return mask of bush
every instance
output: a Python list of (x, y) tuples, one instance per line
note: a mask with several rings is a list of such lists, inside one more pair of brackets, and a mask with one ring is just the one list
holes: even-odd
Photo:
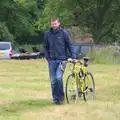
[(25, 45), (17, 46), (18, 50), (19, 48), (23, 48), (27, 51), (25, 52), (33, 52), (33, 49), (31, 48), (36, 47), (38, 50), (43, 51), (43, 47), (42, 44), (38, 45), (27, 44), (23, 44)]

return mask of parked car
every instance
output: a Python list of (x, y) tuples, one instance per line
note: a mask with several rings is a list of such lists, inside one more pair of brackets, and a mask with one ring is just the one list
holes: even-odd
[(15, 52), (15, 48), (13, 43), (11, 42), (0, 42), (0, 59), (9, 59), (13, 56)]

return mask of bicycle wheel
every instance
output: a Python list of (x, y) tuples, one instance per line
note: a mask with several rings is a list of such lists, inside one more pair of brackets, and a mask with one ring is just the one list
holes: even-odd
[(85, 76), (84, 80), (85, 82), (85, 86), (83, 96), (85, 101), (90, 100), (94, 100), (95, 94), (95, 85), (93, 76), (89, 71)]
[(70, 74), (67, 79), (65, 88), (65, 92), (67, 103), (72, 103), (77, 102), (78, 96), (78, 84), (77, 86), (74, 74)]

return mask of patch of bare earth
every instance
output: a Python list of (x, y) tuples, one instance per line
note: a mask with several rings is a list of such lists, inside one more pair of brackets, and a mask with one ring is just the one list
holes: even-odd
[(8, 104), (8, 101), (2, 100), (0, 100), (0, 104)]

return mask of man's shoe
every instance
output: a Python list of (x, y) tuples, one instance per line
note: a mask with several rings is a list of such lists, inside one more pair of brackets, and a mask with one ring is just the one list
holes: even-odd
[(61, 105), (65, 103), (64, 99), (63, 101), (55, 102), (53, 103), (56, 105)]
[(65, 102), (65, 100), (61, 100), (60, 103), (60, 104), (64, 104)]
[(55, 102), (52, 104), (59, 105), (60, 105), (60, 102), (58, 101), (56, 102)]

